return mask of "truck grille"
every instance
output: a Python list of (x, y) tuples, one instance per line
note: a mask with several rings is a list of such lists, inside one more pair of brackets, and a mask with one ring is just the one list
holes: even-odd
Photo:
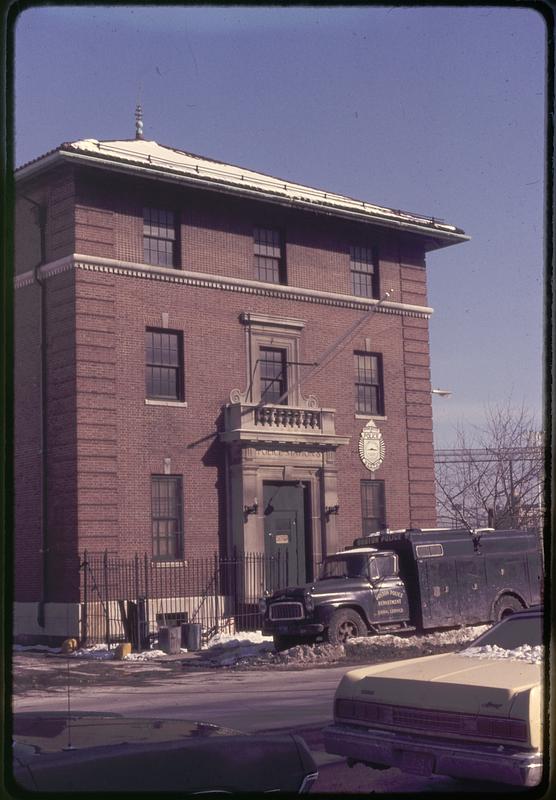
[(274, 603), (270, 605), (269, 616), (270, 620), (296, 620), (304, 618), (304, 608), (302, 604), (298, 602), (283, 602), (279, 603)]

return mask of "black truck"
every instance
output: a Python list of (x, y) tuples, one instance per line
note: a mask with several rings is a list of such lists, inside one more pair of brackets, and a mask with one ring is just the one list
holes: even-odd
[(285, 649), (296, 644), (327, 641), (336, 644), (362, 635), (427, 630), (497, 621), (517, 610), (538, 604), (541, 600), (542, 566), (538, 534), (529, 531), (481, 529), (407, 529), (403, 531), (382, 531), (356, 539), (350, 548), (324, 558), (317, 580), (304, 586), (286, 587), (260, 599), (260, 609), (263, 615), (263, 634), (272, 635), (277, 649)]

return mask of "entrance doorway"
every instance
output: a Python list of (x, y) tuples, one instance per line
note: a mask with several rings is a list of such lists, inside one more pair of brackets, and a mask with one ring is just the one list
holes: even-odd
[[(278, 562), (286, 562), (288, 567), (286, 581), (289, 585), (300, 585), (312, 579), (312, 549), (310, 537), (310, 526), (307, 514), (308, 504), (308, 486), (302, 482), (263, 482), (263, 502), (265, 555), (276, 558)], [(284, 575), (279, 580), (283, 584)], [(281, 588), (279, 585), (272, 588)]]

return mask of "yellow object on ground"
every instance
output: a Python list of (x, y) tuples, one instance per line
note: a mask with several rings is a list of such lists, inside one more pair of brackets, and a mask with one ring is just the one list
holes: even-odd
[(122, 660), (131, 653), (132, 648), (131, 643), (127, 642), (117, 644), (114, 654), (115, 659)]

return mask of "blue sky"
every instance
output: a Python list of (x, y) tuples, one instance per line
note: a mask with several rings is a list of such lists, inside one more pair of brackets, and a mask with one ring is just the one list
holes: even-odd
[(340, 8), (107, 6), (55, 7), (28, 9), (17, 20), (15, 42), (15, 128), (16, 164), (24, 163), (64, 142), (81, 138), (122, 139), (134, 137), (134, 107), (139, 98), (144, 109), (146, 139), (391, 207), (428, 214), (463, 228), (472, 241), (428, 255), (429, 299), (435, 311), (431, 321), (432, 385), (453, 391), (450, 399), (433, 398), (436, 446), (450, 446), (456, 424), (482, 425), (486, 404), (524, 404), (540, 422), (542, 405), (543, 233), (545, 150), (545, 22), (531, 9), (486, 7), (460, 8), (344, 7)]

